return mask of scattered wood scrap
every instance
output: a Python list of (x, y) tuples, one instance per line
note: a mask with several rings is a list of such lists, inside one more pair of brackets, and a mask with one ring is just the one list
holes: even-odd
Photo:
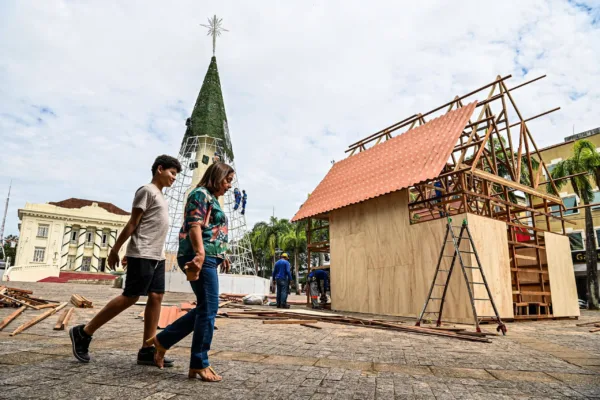
[(595, 326), (596, 324), (600, 324), (600, 321), (591, 321), (593, 322), (589, 322), (577, 324), (575, 325), (578, 327)]
[(299, 325), (306, 324), (314, 324), (320, 322), (317, 320), (312, 320), (300, 319), (296, 320), (290, 319), (285, 319), (283, 320), (265, 320), (264, 319), (263, 324), (301, 324)]
[(74, 307), (72, 307), (67, 310), (65, 308), (58, 318), (56, 325), (54, 326), (54, 330), (65, 330), (65, 329), (68, 325), (68, 323), (74, 311)]
[(403, 325), (400, 321), (385, 321), (352, 317), (328, 313), (294, 310), (293, 312), (289, 311), (268, 311), (253, 310), (242, 312), (225, 312), (220, 314), (229, 318), (236, 319), (242, 318), (249, 319), (260, 319), (265, 320), (264, 323), (286, 323), (285, 320), (302, 320), (304, 324), (314, 321), (337, 324), (349, 325), (365, 327), (369, 328), (382, 329), (437, 336), (452, 338), (463, 340), (486, 343), (490, 342), (485, 333), (474, 335), (468, 334), (464, 331), (456, 332), (429, 328)]
[(70, 302), (71, 301), (76, 307), (81, 308), (93, 308), (93, 302), (89, 300), (83, 296), (78, 294), (72, 294)]
[[(600, 327), (597, 328), (593, 329), (592, 328), (589, 332), (593, 333), (596, 332), (600, 332)], [(600, 324), (598, 325), (593, 325), (596, 326), (600, 326)]]
[(0, 322), (0, 330), (1, 330), (5, 327), (22, 313), (25, 311), (26, 307), (22, 306), (16, 310)]
[(56, 307), (57, 308), (50, 309), (46, 311), (40, 315), (23, 324), (14, 330), (9, 336), (14, 336), (24, 331), (32, 326), (54, 314), (64, 308), (68, 303), (65, 302)]
[(302, 326), (315, 329), (319, 329), (317, 330), (323, 329), (320, 327), (315, 325), (307, 324), (299, 324)]
[(0, 286), (0, 307), (13, 307), (17, 308), (22, 306), (37, 310), (44, 308), (50, 307), (49, 303), (57, 303), (31, 296), (34, 291), (29, 290)]

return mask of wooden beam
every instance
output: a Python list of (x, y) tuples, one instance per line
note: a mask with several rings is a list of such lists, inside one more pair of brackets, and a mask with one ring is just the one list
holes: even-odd
[(301, 319), (297, 320), (289, 319), (283, 319), (281, 320), (265, 320), (264, 319), (263, 324), (314, 324), (320, 322), (317, 320)]
[(471, 173), (480, 178), (502, 185), (509, 187), (514, 188), (521, 191), (541, 198), (557, 204), (562, 204), (562, 201), (559, 197), (543, 193), (538, 192), (532, 188), (521, 184), (481, 170), (476, 169), (471, 171)]
[(33, 319), (15, 329), (9, 336), (14, 336), (20, 333), (41, 321), (54, 314), (66, 306), (68, 303), (65, 302), (53, 309), (50, 309), (38, 316), (33, 318)]
[(36, 306), (32, 305), (28, 303), (17, 299), (4, 294), (0, 294), (1, 297), (8, 299), (11, 301), (15, 302), (24, 306), (32, 308), (36, 310), (40, 309)]
[(1, 330), (5, 327), (22, 313), (24, 312), (26, 308), (25, 306), (22, 306), (16, 310), (0, 322), (0, 330)]

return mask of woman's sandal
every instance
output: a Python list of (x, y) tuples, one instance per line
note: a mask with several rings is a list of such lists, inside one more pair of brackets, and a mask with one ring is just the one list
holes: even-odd
[[(188, 378), (193, 379), (198, 376), (202, 381), (207, 382), (218, 382), (222, 381), (222, 377), (216, 373), (216, 371), (210, 366), (203, 369), (190, 369), (188, 374)], [(203, 372), (210, 371), (213, 375), (207, 375)]]
[(156, 350), (154, 354), (154, 361), (157, 366), (160, 370), (164, 368), (164, 360), (167, 349), (166, 349), (160, 344), (155, 336), (151, 338), (146, 341), (146, 344), (150, 346), (152, 345), (154, 346)]

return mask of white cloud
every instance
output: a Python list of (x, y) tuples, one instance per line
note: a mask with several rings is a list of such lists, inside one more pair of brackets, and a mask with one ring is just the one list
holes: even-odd
[(224, 18), (224, 26), (230, 30), (217, 41), (217, 57), (240, 181), (249, 194), (249, 223), (268, 218), (275, 206), (276, 216), (290, 218), (326, 173), (332, 159), (342, 160), (347, 145), (411, 114), (428, 110), (494, 79), (496, 75), (513, 74), (510, 86), (544, 73), (549, 77), (514, 94), (525, 117), (560, 106), (563, 110), (529, 125), (540, 146), (558, 142), (571, 133), (597, 127), (600, 95), (600, 14), (598, 2), (526, 1), (499, 2), (465, 1), (461, 2), (335, 1), (309, 3), (304, 1), (218, 2), (135, 2), (5, 1), (0, 4), (0, 195), (4, 198), (10, 178), (15, 179), (6, 233), (17, 233), (17, 209), (27, 202), (44, 202), (76, 197), (109, 201), (128, 210), (134, 189), (149, 180), (149, 168), (156, 154), (176, 153), (210, 59), (212, 43), (199, 24), (214, 14)]

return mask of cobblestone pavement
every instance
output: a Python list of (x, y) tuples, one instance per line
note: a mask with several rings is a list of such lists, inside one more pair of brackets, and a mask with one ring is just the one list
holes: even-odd
[[(262, 399), (508, 399), (600, 398), (600, 333), (589, 333), (589, 328), (575, 327), (575, 320), (510, 323), (507, 337), (492, 337), (492, 343), (479, 343), (374, 329), (319, 323), (323, 329), (317, 330), (294, 325), (263, 325), (261, 321), (218, 318), (211, 362), (225, 379), (219, 384), (187, 380), (187, 367), (191, 338), (187, 339), (169, 353), (176, 361), (176, 367), (164, 370), (136, 365), (135, 360), (144, 324), (137, 317), (144, 307), (133, 306), (97, 332), (91, 345), (92, 363), (80, 364), (73, 358), (67, 332), (51, 330), (58, 317), (53, 316), (15, 337), (8, 336), (19, 324), (42, 312), (29, 310), (0, 333), (0, 398), (79, 399)], [(95, 309), (76, 309), (71, 325), (86, 322), (111, 298), (119, 294), (119, 290), (99, 285), (10, 282), (10, 286), (34, 290), (34, 296), (67, 302), (73, 292), (81, 294), (94, 301)], [(167, 293), (164, 301), (175, 303), (193, 299), (189, 294)], [(600, 313), (584, 312), (579, 322), (600, 320)], [(14, 309), (0, 309), (0, 320)]]

